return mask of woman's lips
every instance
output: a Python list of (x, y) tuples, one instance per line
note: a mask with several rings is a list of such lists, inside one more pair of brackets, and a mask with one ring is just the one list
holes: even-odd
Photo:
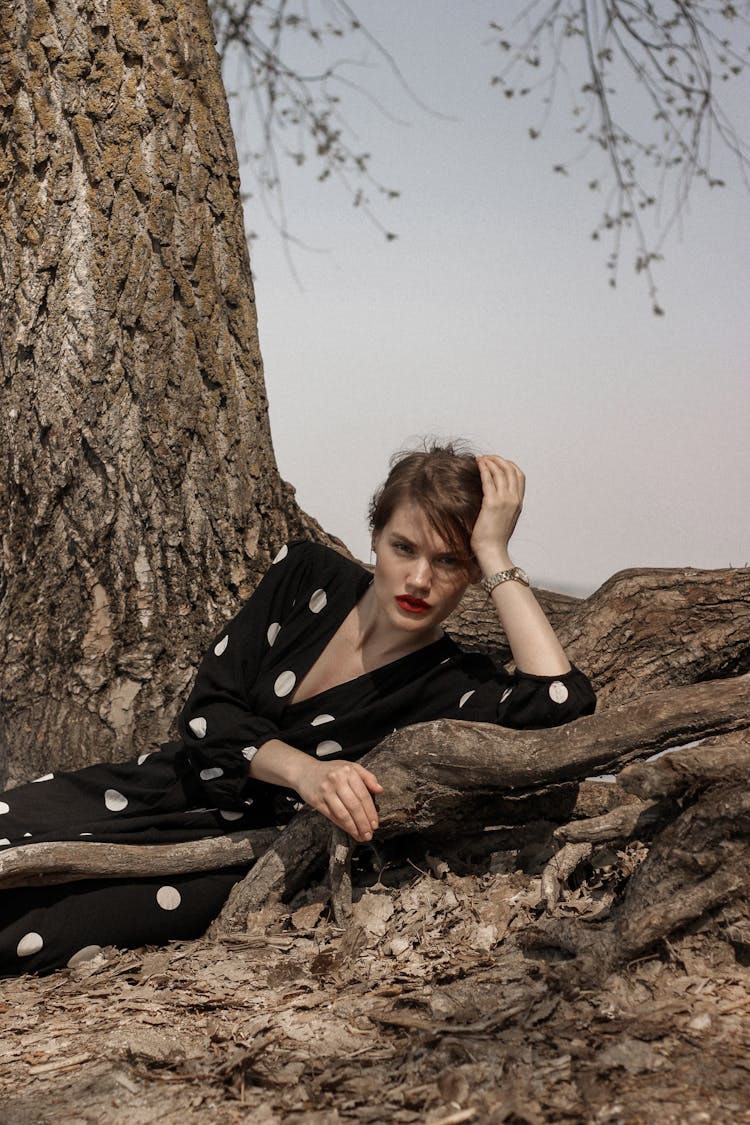
[(405, 611), (414, 614), (425, 614), (430, 608), (429, 604), (421, 599), (415, 598), (409, 595), (396, 596), (396, 603)]

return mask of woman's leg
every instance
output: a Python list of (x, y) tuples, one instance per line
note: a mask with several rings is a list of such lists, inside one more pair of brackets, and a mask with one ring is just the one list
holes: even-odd
[(134, 881), (89, 881), (37, 888), (22, 888), (3, 892), (0, 896), (2, 923), (0, 930), (0, 975), (15, 975), (26, 972), (45, 972), (83, 961), (108, 945), (128, 948), (199, 937), (220, 911), (233, 884), (245, 874), (246, 867), (235, 867), (196, 875), (165, 876)]
[[(141, 845), (174, 843), (212, 837), (273, 822), (272, 813), (258, 802), (243, 811), (201, 808), (203, 795), (180, 747), (173, 744), (137, 762), (95, 765), (76, 772), (65, 772), (10, 790), (0, 796), (0, 858), (14, 847), (49, 841), (91, 840)], [(231, 868), (214, 872), (128, 881), (93, 881), (0, 891), (0, 974), (50, 970), (64, 966), (83, 949), (108, 945), (130, 947), (198, 937), (218, 914), (233, 883), (245, 873), (245, 868)]]

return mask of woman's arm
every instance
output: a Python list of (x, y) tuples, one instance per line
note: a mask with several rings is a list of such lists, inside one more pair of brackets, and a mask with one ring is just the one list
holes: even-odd
[[(488, 578), (514, 566), (508, 552), (508, 544), (522, 508), (525, 484), (524, 474), (517, 465), (498, 456), (481, 456), (477, 458), (484, 494), (482, 506), (473, 531), (471, 543), (474, 555), (483, 577)], [(492, 592), (491, 597), (510, 646), (517, 668), (532, 675), (551, 676), (563, 675), (571, 670), (571, 666), (548, 620), (530, 588), (516, 580), (501, 582)]]
[(384, 790), (373, 773), (357, 763), (343, 760), (320, 761), (278, 739), (269, 739), (255, 752), (249, 767), (250, 776), (254, 779), (294, 789), (306, 803), (317, 810), (359, 842), (370, 840), (373, 832), (378, 826), (378, 816), (371, 794), (379, 794)]

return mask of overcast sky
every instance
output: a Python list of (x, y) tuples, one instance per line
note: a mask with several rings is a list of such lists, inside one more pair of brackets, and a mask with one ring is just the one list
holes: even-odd
[[(376, 203), (377, 214), (399, 237), (388, 243), (335, 185), (317, 185), (312, 169), (289, 170), (285, 186), (290, 230), (314, 249), (293, 251), (301, 288), (292, 275), (280, 241), (255, 199), (248, 204), (247, 225), (260, 234), (251, 251), (274, 442), (282, 475), (296, 486), (300, 504), (361, 557), (370, 557), (365, 509), (392, 453), (426, 434), (465, 437), (480, 449), (515, 459), (527, 473), (527, 500), (510, 550), (536, 584), (588, 593), (617, 570), (635, 566), (734, 566), (750, 564), (749, 197), (735, 174), (724, 191), (699, 189), (656, 274), (666, 317), (653, 317), (646, 288), (632, 272), (633, 247), (626, 246), (617, 290), (607, 287), (604, 245), (589, 239), (598, 214), (586, 181), (600, 169), (585, 165), (566, 178), (550, 171), (577, 151), (566, 114), (558, 113), (542, 140), (528, 140), (537, 114), (522, 102), (503, 99), (489, 83), (497, 64), (487, 24), (511, 6), (500, 0), (358, 0), (354, 8), (396, 59), (417, 94), (437, 112), (430, 115), (408, 99), (372, 53), (365, 80), (396, 121), (355, 95), (347, 111), (359, 134), (355, 144), (373, 155), (373, 171), (402, 193), (398, 201)], [(230, 98), (240, 154), (254, 143), (252, 119), (241, 96)], [(748, 93), (747, 84), (734, 98), (738, 111)]]

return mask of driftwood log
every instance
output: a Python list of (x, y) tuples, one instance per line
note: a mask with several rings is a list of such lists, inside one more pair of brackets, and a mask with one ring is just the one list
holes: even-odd
[(111, 879), (188, 873), (248, 864), (263, 855), (278, 835), (278, 829), (260, 829), (252, 831), (237, 832), (216, 838), (175, 844), (138, 846), (88, 841), (43, 842), (0, 851), (0, 888), (74, 882), (92, 879)]
[[(547, 816), (562, 823), (575, 813), (575, 800), (570, 784), (594, 773), (604, 773), (662, 750), (699, 738), (750, 727), (750, 675), (737, 678), (663, 690), (643, 697), (637, 709), (619, 706), (551, 731), (512, 731), (490, 725), (441, 720), (396, 732), (363, 758), (363, 763), (377, 775), (385, 791), (378, 800), (381, 838), (437, 829), (444, 833), (466, 828), (467, 809), (476, 825), (524, 823), (543, 801)], [(297, 816), (243, 881), (235, 887), (212, 931), (215, 936), (246, 927), (247, 917), (271, 897), (295, 892), (324, 853), (329, 836), (318, 814), (306, 811)]]

